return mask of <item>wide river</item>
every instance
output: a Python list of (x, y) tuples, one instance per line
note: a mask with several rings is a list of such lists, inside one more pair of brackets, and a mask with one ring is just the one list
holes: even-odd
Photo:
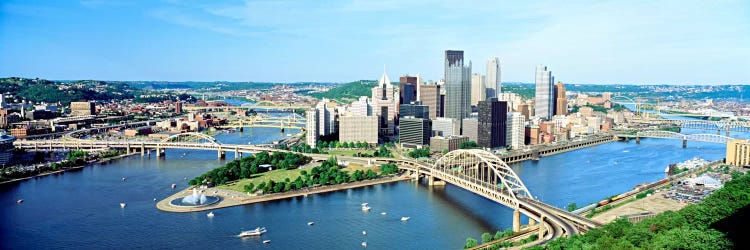
[[(371, 249), (460, 249), (468, 235), (478, 239), (482, 232), (506, 229), (511, 226), (511, 209), (452, 186), (433, 188), (413, 182), (401, 182), (332, 193), (216, 210), (214, 218), (208, 219), (205, 213), (170, 213), (157, 210), (153, 198), (161, 199), (173, 193), (170, 184), (177, 183), (179, 189), (185, 188), (187, 180), (224, 163), (216, 159), (216, 152), (168, 150), (165, 159), (145, 158), (135, 156), (62, 174), (42, 177), (0, 186), (0, 249), (119, 249), (123, 248), (170, 249), (355, 249), (365, 240)], [(635, 184), (663, 179), (665, 166), (697, 157), (712, 160), (724, 158), (725, 145), (689, 142), (686, 149), (681, 148), (681, 140), (643, 139), (641, 144), (614, 142), (512, 165), (531, 193), (543, 201), (561, 208), (573, 201), (580, 206), (632, 189)], [(217, 139), (225, 143), (268, 143), (287, 136), (276, 129), (256, 128), (241, 133), (217, 135)], [(252, 229), (258, 226), (266, 226), (269, 232), (260, 238), (239, 239), (235, 236), (242, 230)], [(371, 212), (361, 212), (361, 202), (370, 202)], [(715, 131), (682, 131), (686, 133), (715, 133)], [(407, 223), (399, 221), (402, 216), (412, 217)], [(119, 202), (127, 202), (126, 208), (120, 208)], [(315, 221), (314, 226), (308, 226), (307, 221)], [(265, 239), (271, 240), (271, 244), (262, 244)], [(24, 199), (24, 203), (16, 204), (17, 199)], [(293, 134), (299, 131), (286, 131)]]

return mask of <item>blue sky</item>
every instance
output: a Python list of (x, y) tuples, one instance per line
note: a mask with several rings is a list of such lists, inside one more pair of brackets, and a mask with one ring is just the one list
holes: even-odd
[(38, 77), (52, 79), (148, 80), (185, 81), (334, 81), (338, 82), (378, 78), (386, 64), (391, 80), (400, 75), (421, 73), (425, 79), (437, 80), (442, 78), (444, 49), (464, 50), (466, 58), (473, 61), (473, 71), (484, 73), (487, 57), (496, 56), (502, 60), (502, 81), (532, 82), (536, 64), (546, 64), (558, 80), (568, 83), (750, 84), (750, 1), (458, 1), (389, 0), (371, 1), (184, 1), (174, 0), (154, 1), (122, 0), (38, 1), (2, 0), (0, 4), (0, 76)]

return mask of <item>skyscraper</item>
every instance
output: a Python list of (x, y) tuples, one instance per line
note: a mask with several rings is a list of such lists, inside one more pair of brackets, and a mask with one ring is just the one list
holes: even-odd
[(524, 144), (525, 138), (525, 119), (523, 115), (519, 112), (509, 112), (508, 115), (507, 130), (507, 134), (506, 139), (507, 145), (513, 149), (517, 149), (521, 148)]
[(540, 65), (536, 67), (535, 82), (535, 116), (548, 120), (553, 116), (554, 109), (553, 84), (554, 79), (551, 71), (548, 71), (546, 66)]
[(486, 95), (485, 76), (475, 73), (473, 75), (472, 73), (471, 84), (471, 105), (477, 105), (480, 101), (484, 101)]
[(411, 117), (406, 117), (401, 119), (400, 120), (400, 129), (399, 134), (400, 140), (399, 140), (402, 145), (415, 146), (419, 147), (430, 144), (430, 138), (432, 134), (431, 121), (427, 119)]
[(554, 87), (555, 103), (555, 110), (554, 115), (566, 115), (567, 113), (567, 102), (566, 91), (564, 86), (562, 82), (557, 82)]
[(501, 75), (500, 62), (497, 57), (493, 57), (488, 59), (487, 65), (486, 80), (486, 86), (487, 90), (486, 98), (488, 99), (492, 97), (499, 97), (499, 93), (501, 93), (501, 86), (502, 88), (501, 79)]
[(315, 148), (318, 138), (318, 127), (319, 129), (318, 120), (318, 114), (317, 109), (311, 108), (306, 111), (306, 143), (311, 147)]
[(479, 102), (478, 144), (480, 147), (491, 148), (501, 147), (506, 145), (507, 121), (507, 102), (502, 101), (497, 101), (497, 98), (492, 98), (485, 101)]
[(441, 102), (440, 93), (440, 86), (435, 84), (424, 84), (419, 86), (420, 91), (419, 95), (419, 99), (422, 103), (424, 105), (428, 106), (429, 110), (429, 119), (433, 120), (439, 116), (440, 110), (440, 100)]
[(397, 113), (398, 93), (394, 91), (393, 87), (385, 71), (384, 72), (379, 81), (377, 86), (372, 89), (372, 100), (374, 104), (374, 112), (379, 117), (379, 130), (381, 135), (393, 135), (395, 128), (395, 120)]
[(468, 66), (464, 66), (464, 62), (463, 51), (445, 50), (445, 61), (444, 76), (446, 93), (444, 107), (444, 117), (451, 118), (461, 121), (470, 114), (471, 110), (470, 100), (471, 98), (471, 86), (470, 82), (471, 78), (471, 62), (469, 62)]
[(408, 104), (414, 101), (416, 101), (417, 97), (417, 77), (414, 77), (406, 75), (399, 78), (400, 87), (399, 91), (400, 95), (400, 99), (399, 104)]

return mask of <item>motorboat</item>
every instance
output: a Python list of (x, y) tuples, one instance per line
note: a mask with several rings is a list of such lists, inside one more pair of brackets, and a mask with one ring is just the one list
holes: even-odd
[(370, 210), (371, 208), (368, 206), (362, 206), (362, 211), (366, 211), (366, 212)]
[(368, 206), (369, 203), (362, 203), (361, 206), (364, 206), (362, 207), (367, 206)]
[(175, 189), (176, 188), (176, 184), (173, 183), (171, 186), (172, 189)]
[(362, 235), (367, 235), (366, 231), (363, 230), (362, 233)]
[(18, 201), (17, 199), (17, 203), (23, 203), (24, 200), (23, 199), (19, 199)]
[(407, 221), (411, 218), (409, 217), (403, 217), (402, 216), (401, 221)]
[(381, 215), (386, 215), (388, 213), (384, 212), (381, 212)]
[(314, 225), (314, 222), (311, 221), (306, 224), (310, 226)]
[(361, 243), (362, 247), (367, 247), (367, 243), (365, 242), (363, 242)]
[(263, 240), (262, 242), (265, 244), (268, 244), (272, 241), (270, 240)]
[(120, 203), (120, 207), (123, 208), (126, 206), (126, 203)]
[(153, 198), (153, 201), (157, 201), (157, 199), (155, 198)]
[(122, 178), (123, 183), (126, 179), (126, 177), (122, 177)]
[(237, 236), (241, 237), (254, 236), (259, 236), (267, 232), (266, 228), (264, 227), (257, 227), (256, 229), (252, 230), (243, 231)]
[(208, 218), (213, 218), (214, 217), (214, 213), (213, 212), (209, 212), (207, 215)]

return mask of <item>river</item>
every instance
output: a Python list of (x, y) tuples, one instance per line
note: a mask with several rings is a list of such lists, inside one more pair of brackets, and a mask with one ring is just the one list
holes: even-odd
[[(0, 205), (3, 211), (0, 215), (0, 249), (82, 249), (161, 248), (202, 249), (208, 248), (229, 249), (359, 249), (361, 241), (366, 241), (370, 249), (455, 249), (463, 245), (467, 236), (478, 238), (482, 232), (510, 228), (512, 210), (453, 186), (434, 188), (408, 181), (271, 202), (215, 210), (216, 217), (210, 219), (203, 213), (170, 213), (157, 210), (153, 199), (161, 199), (175, 192), (169, 186), (176, 182), (179, 189), (185, 188), (187, 180), (224, 163), (216, 159), (216, 152), (168, 150), (165, 159), (145, 158), (135, 156), (66, 173), (37, 178), (0, 186)], [(627, 191), (637, 184), (663, 178), (666, 165), (698, 156), (710, 160), (724, 158), (724, 145), (688, 142), (688, 148), (682, 149), (680, 140), (642, 139), (641, 144), (614, 142), (512, 165), (532, 194), (545, 202), (562, 208), (572, 201), (580, 206), (600, 200), (607, 196)], [(241, 133), (216, 135), (222, 143), (268, 143), (298, 132), (293, 130), (283, 133), (271, 128), (253, 128)], [(234, 236), (241, 230), (253, 229), (257, 226), (266, 226), (269, 232), (260, 238), (241, 239)], [(361, 202), (370, 202), (371, 212), (360, 211)], [(400, 216), (412, 217), (408, 222), (400, 222)], [(262, 244), (263, 239), (271, 239), (271, 244)], [(120, 208), (119, 202), (127, 203), (126, 208)], [(315, 221), (314, 226), (308, 226), (307, 221)], [(24, 203), (16, 204), (17, 199), (24, 199)]]

